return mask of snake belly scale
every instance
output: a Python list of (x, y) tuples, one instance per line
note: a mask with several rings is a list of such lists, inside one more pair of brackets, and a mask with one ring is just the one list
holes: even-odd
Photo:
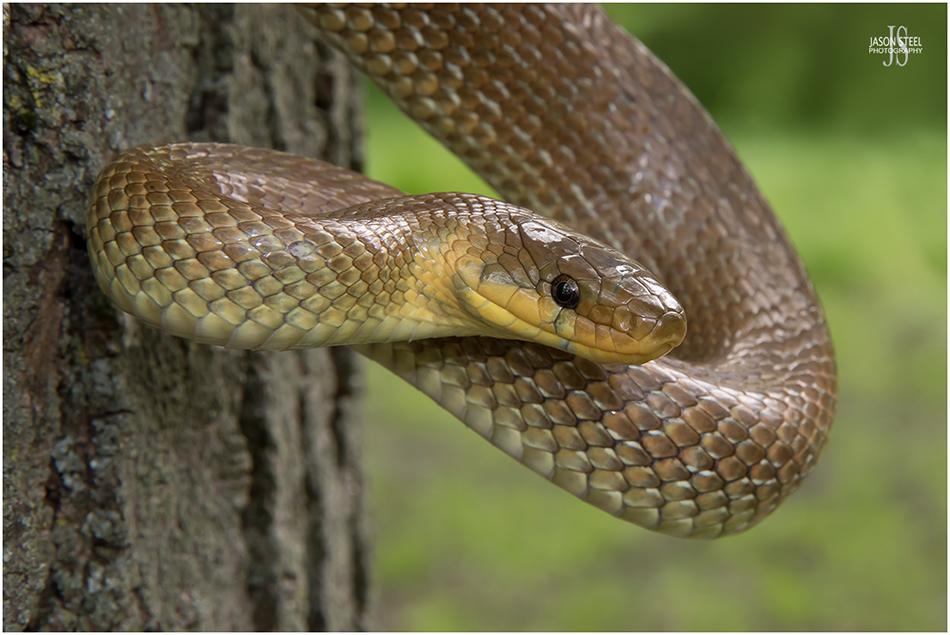
[(87, 221), (90, 258), (100, 286), (118, 307), (174, 335), (237, 348), (271, 349), (348, 344), (402, 376), (506, 453), (571, 493), (619, 518), (675, 536), (713, 537), (742, 531), (763, 518), (797, 487), (818, 459), (833, 418), (836, 390), (834, 355), (823, 313), (801, 263), (767, 204), (706, 112), (660, 61), (592, 6), (550, 5), (320, 5), (302, 9), (328, 40), (375, 80), (402, 109), (482, 175), (508, 202), (458, 192), (411, 196), (342, 168), (273, 151), (216, 144), (182, 144), (129, 150), (105, 167), (97, 182)]

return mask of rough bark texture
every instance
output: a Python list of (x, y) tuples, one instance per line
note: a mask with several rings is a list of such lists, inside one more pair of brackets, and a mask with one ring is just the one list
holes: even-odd
[(283, 149), (358, 167), (354, 79), (341, 58), (314, 43), (308, 25), (289, 8), (276, 6), (4, 5), (4, 37), (4, 618), (7, 629), (350, 629), (364, 627), (367, 590), (353, 396), (354, 361), (348, 350), (251, 355), (191, 343), (149, 330), (111, 308), (94, 283), (85, 252), (84, 208), (97, 172), (120, 148), (188, 139), (226, 141)]

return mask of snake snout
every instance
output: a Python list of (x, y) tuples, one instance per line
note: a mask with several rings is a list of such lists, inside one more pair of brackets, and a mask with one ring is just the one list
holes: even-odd
[(680, 344), (685, 338), (687, 327), (685, 314), (684, 310), (676, 298), (671, 293), (657, 281), (651, 279), (647, 281), (646, 286), (650, 290), (651, 298), (656, 310), (654, 325), (648, 337), (655, 342), (658, 347), (668, 346), (670, 350)]
[(667, 352), (681, 344), (685, 337), (686, 333), (686, 319), (682, 312), (669, 311), (661, 316), (657, 321), (651, 335), (658, 346), (668, 346)]
[(628, 363), (642, 363), (663, 356), (681, 343), (686, 336), (686, 318), (682, 307), (672, 294), (644, 269), (631, 270), (625, 268), (624, 275), (612, 277), (602, 282), (598, 300), (604, 306), (611, 306), (613, 313), (609, 326), (612, 332), (613, 354)]

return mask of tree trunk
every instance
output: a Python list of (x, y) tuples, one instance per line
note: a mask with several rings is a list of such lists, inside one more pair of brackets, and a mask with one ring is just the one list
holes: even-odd
[(140, 144), (190, 140), (224, 141), (276, 148), (359, 168), (355, 79), (341, 57), (315, 43), (308, 25), (291, 8), (276, 6), (4, 5), (4, 539), (4, 620), (8, 629), (224, 629), (355, 629), (365, 626), (367, 588), (358, 445), (354, 427), (354, 359), (348, 349), (254, 355), (199, 345), (153, 331), (111, 308), (93, 280), (85, 248), (84, 214), (96, 173), (117, 151)]

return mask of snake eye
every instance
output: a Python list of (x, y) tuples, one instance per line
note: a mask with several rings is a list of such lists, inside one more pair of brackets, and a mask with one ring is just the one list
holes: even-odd
[(578, 306), (580, 299), (580, 291), (577, 282), (567, 275), (561, 275), (552, 280), (551, 294), (556, 303), (562, 307), (570, 309), (574, 309)]

